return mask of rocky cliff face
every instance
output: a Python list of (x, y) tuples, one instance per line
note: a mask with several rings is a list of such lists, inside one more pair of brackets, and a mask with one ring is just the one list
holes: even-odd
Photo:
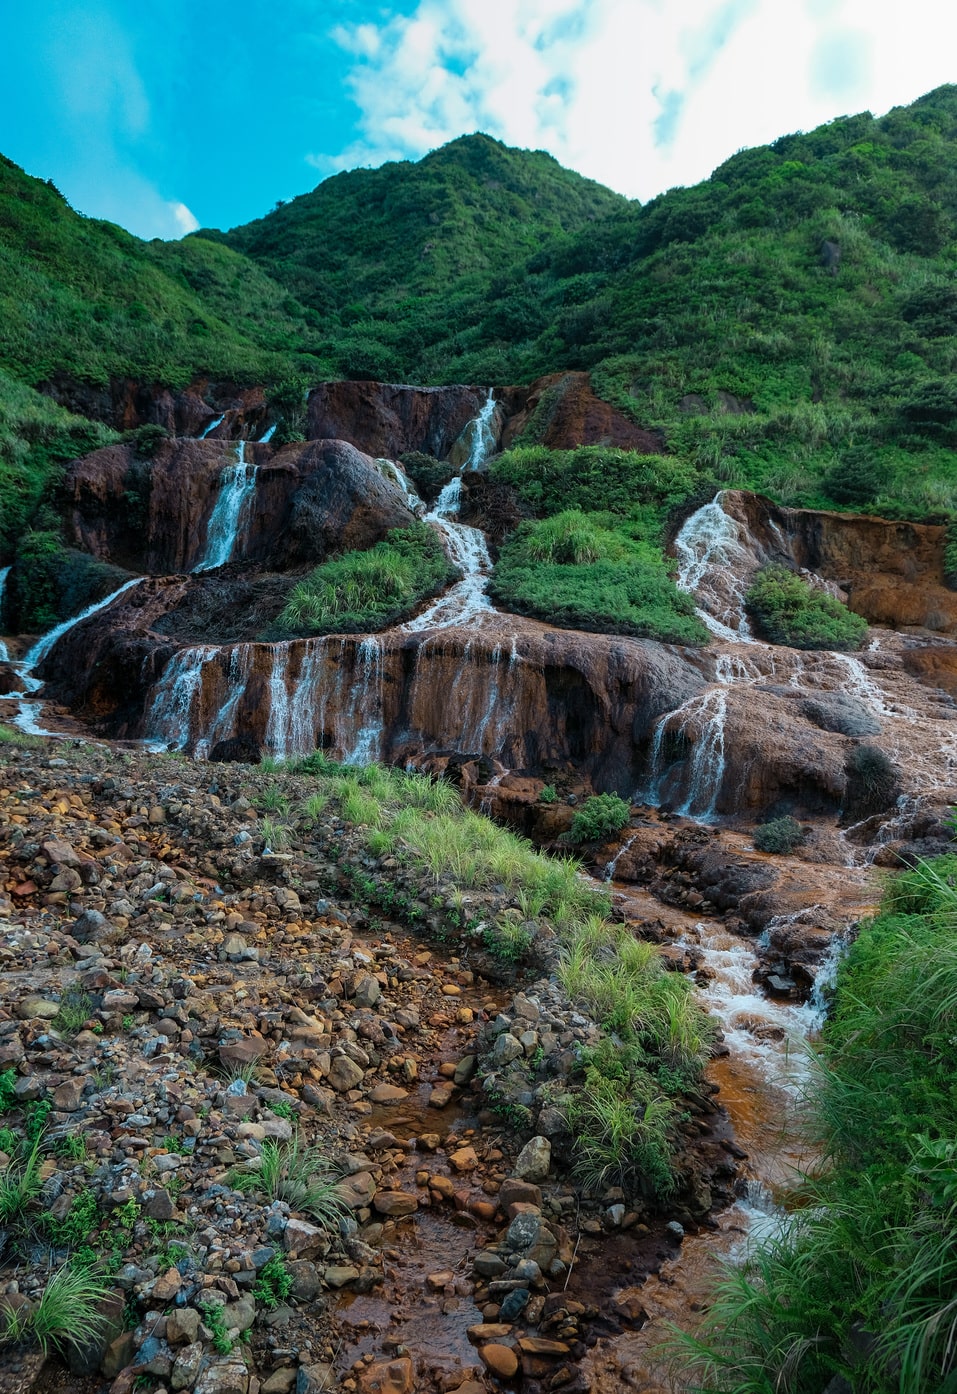
[(203, 378), (197, 379), (179, 391), (159, 383), (147, 383), (131, 378), (111, 378), (108, 384), (97, 387), (64, 375), (57, 375), (40, 385), (40, 390), (74, 413), (107, 423), (122, 432), (146, 425), (160, 425), (174, 436), (197, 437), (223, 415), (222, 434), (258, 436), (265, 427), (267, 418), (265, 394), (261, 386), (246, 386)]
[(536, 381), (527, 389), (509, 389), (503, 394), (508, 413), (502, 444), (507, 449), (529, 426), (536, 443), (555, 449), (567, 449), (582, 445), (605, 445), (652, 454), (661, 453), (665, 448), (662, 434), (645, 429), (596, 396), (591, 386), (590, 374), (582, 372), (549, 375)]
[(488, 394), (488, 388), (469, 386), (424, 388), (362, 381), (341, 381), (321, 384), (310, 393), (308, 401), (307, 435), (311, 438), (348, 440), (368, 455), (395, 459), (408, 452), (422, 452), (440, 459), (446, 458), (470, 421), (477, 416)]
[[(236, 449), (226, 442), (214, 440), (172, 440), (161, 442), (151, 461), (137, 460), (132, 446), (110, 446), (75, 462), (66, 475), (69, 539), (72, 545), (135, 571), (163, 574), (189, 571), (201, 560), (213, 509), (222, 488), (223, 473), (236, 464)], [(255, 487), (236, 560), (277, 569), (316, 564), (331, 552), (373, 546), (390, 528), (406, 526), (413, 520), (401, 488), (375, 462), (344, 441), (319, 440), (274, 449), (267, 444), (247, 444), (244, 457), (256, 468)]]
[(871, 623), (895, 628), (922, 627), (947, 635), (957, 634), (957, 594), (945, 587), (943, 571), (945, 529), (941, 526), (914, 524), (861, 515), (781, 507), (759, 496), (741, 491), (728, 491), (722, 496), (725, 511), (741, 523), (751, 543), (754, 570), (766, 560), (783, 560), (835, 584), (845, 594), (851, 607)]

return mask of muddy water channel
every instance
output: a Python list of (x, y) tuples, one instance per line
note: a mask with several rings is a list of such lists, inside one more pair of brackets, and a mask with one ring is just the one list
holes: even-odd
[[(690, 1332), (696, 1327), (721, 1264), (742, 1256), (749, 1242), (780, 1222), (782, 1194), (798, 1173), (815, 1165), (814, 1142), (804, 1134), (800, 1106), (814, 1080), (807, 1046), (823, 1024), (829, 988), (845, 941), (836, 935), (818, 968), (814, 992), (806, 1002), (775, 998), (754, 983), (761, 941), (730, 932), (717, 920), (699, 919), (663, 905), (633, 886), (618, 886), (628, 896), (630, 912), (644, 904), (649, 919), (664, 922), (675, 953), (682, 953), (698, 984), (699, 999), (720, 1025), (725, 1040), (706, 1071), (729, 1118), (740, 1169), (737, 1202), (715, 1216), (716, 1227), (685, 1236), (680, 1249), (632, 1288), (625, 1281), (611, 1299), (620, 1306), (643, 1312), (647, 1320), (637, 1329), (625, 1329), (612, 1340), (599, 1342), (582, 1365), (594, 1394), (615, 1394), (622, 1390), (640, 1390), (644, 1394), (672, 1394), (686, 1387), (663, 1346), (672, 1324)], [(873, 889), (866, 874), (834, 870), (833, 904), (848, 927), (873, 908)], [(614, 1267), (614, 1257), (609, 1253), (605, 1268)]]

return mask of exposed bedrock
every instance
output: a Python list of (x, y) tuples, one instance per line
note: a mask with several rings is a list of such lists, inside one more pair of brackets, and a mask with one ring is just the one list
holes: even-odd
[[(66, 480), (68, 541), (98, 557), (136, 571), (164, 574), (191, 570), (203, 556), (209, 522), (223, 483), (223, 473), (237, 463), (236, 447), (229, 443), (211, 440), (163, 440), (151, 460), (137, 460), (132, 446), (114, 445), (95, 452), (71, 464)], [(274, 448), (265, 444), (246, 444), (245, 459), (256, 467), (255, 486), (236, 559), (278, 569), (320, 562), (331, 552), (373, 546), (390, 528), (406, 526), (413, 520), (403, 492), (371, 459), (343, 440), (320, 440)]]
[(605, 445), (648, 453), (662, 453), (665, 448), (663, 434), (643, 428), (596, 395), (588, 372), (553, 373), (537, 380), (528, 387), (503, 389), (502, 396), (508, 415), (502, 439), (503, 448), (510, 446), (531, 424), (536, 442), (554, 449), (567, 449), (582, 445)]
[(488, 395), (488, 388), (479, 386), (418, 387), (369, 381), (337, 381), (318, 385), (309, 395), (306, 433), (311, 438), (348, 440), (368, 455), (395, 459), (407, 452), (421, 452), (443, 459), (447, 457), (467, 426), (478, 414)]
[(41, 390), (72, 412), (108, 423), (121, 432), (149, 424), (162, 426), (172, 435), (185, 437), (198, 436), (223, 415), (222, 434), (258, 434), (266, 423), (267, 411), (263, 387), (199, 378), (182, 389), (174, 389), (159, 383), (115, 376), (99, 387), (60, 373), (39, 386)]
[(721, 496), (724, 511), (744, 525), (755, 570), (768, 560), (781, 560), (797, 566), (837, 586), (845, 594), (851, 607), (871, 623), (896, 628), (923, 627), (945, 634), (957, 634), (957, 593), (948, 589), (944, 580), (944, 527), (889, 520), (870, 516), (780, 507), (762, 496), (741, 491), (727, 491)]
[(512, 769), (575, 768), (599, 787), (630, 794), (641, 779), (648, 739), (658, 717), (704, 687), (699, 655), (648, 642), (550, 629), (521, 622), (487, 630), (447, 629), (431, 636), (394, 631), (380, 636), (339, 636), (277, 644), (181, 645), (155, 628), (202, 579), (149, 580), (112, 606), (108, 620), (98, 617), (77, 626), (62, 639), (42, 670), (54, 696), (113, 736), (145, 736), (206, 752), (219, 740), (247, 736), (272, 753), (304, 754), (318, 747), (341, 759), (403, 761), (430, 752), (489, 757)]

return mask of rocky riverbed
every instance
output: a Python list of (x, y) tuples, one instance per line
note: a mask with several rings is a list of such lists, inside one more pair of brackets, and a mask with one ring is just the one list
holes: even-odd
[[(11, 1071), (5, 1125), (44, 1130), (42, 1188), (29, 1207), (35, 1242), (26, 1249), (13, 1221), (1, 1283), (6, 1309), (29, 1308), (70, 1247), (80, 1242), (105, 1263), (115, 1289), (102, 1338), (68, 1350), (71, 1375), (24, 1349), (3, 1354), (3, 1390), (195, 1390), (202, 1394), (306, 1394), (335, 1387), (364, 1394), (425, 1389), (473, 1391), (520, 1379), (524, 1390), (589, 1388), (581, 1359), (602, 1334), (641, 1324), (645, 1313), (611, 1295), (659, 1266), (732, 1195), (737, 1150), (709, 1088), (687, 1101), (680, 1188), (670, 1212), (651, 1213), (615, 1189), (585, 1201), (567, 1179), (574, 1142), (547, 1086), (570, 1077), (599, 1028), (558, 990), (549, 944), (523, 976), (459, 933), (454, 905), (362, 852), (355, 830), (329, 813), (302, 827), (285, 851), (269, 851), (258, 816), (266, 790), (304, 798), (309, 782), (291, 775), (65, 742), (0, 745), (0, 1071)], [(264, 1189), (238, 1189), (270, 1153), (296, 1141), (318, 1148), (333, 1180), (338, 1222), (330, 1226)], [(416, 933), (373, 906), (375, 888), (400, 887)], [(501, 888), (477, 896), (472, 916), (520, 912)], [(614, 1240), (615, 1272), (602, 1273), (601, 1252)]]

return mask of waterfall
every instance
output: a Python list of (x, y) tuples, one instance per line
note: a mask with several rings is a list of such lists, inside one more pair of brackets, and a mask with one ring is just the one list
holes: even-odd
[[(6, 583), (11, 567), (0, 568), (0, 624), (2, 620), (4, 597), (4, 592)], [(3, 640), (0, 640), (0, 661), (4, 662), (9, 661), (9, 655), (7, 647)]]
[(268, 428), (260, 439), (260, 443), (267, 443), (271, 440), (277, 428), (276, 423), (274, 423), (268, 427)]
[(202, 690), (203, 672), (205, 665), (214, 658), (217, 651), (214, 646), (198, 646), (181, 649), (170, 661), (156, 690), (147, 721), (147, 738), (182, 749), (188, 748), (191, 740), (193, 709), (196, 697)]
[(215, 569), (229, 562), (246, 525), (256, 486), (257, 467), (245, 459), (245, 441), (240, 441), (236, 448), (236, 463), (225, 467), (220, 477), (220, 490), (208, 523), (205, 550), (201, 559), (193, 568), (194, 573)]
[(199, 439), (204, 439), (207, 437), (222, 423), (225, 418), (225, 413), (223, 413), (209, 424), (202, 432)]
[(418, 633), (428, 629), (467, 624), (494, 610), (485, 593), (492, 564), (484, 534), (478, 529), (459, 523), (457, 519), (461, 501), (462, 473), (465, 469), (477, 469), (483, 464), (496, 440), (490, 424), (496, 405), (490, 388), (487, 400), (471, 425), (473, 429), (471, 452), (463, 468), (442, 490), (432, 510), (423, 519), (439, 532), (451, 561), (463, 572), (463, 577), (448, 593), (442, 596), (417, 617), (402, 627), (407, 633)]
[(344, 763), (351, 765), (364, 765), (372, 763), (381, 757), (384, 731), (383, 706), (383, 657), (381, 640), (376, 636), (368, 636), (361, 641), (356, 652), (355, 675), (352, 691), (351, 711), (355, 716), (358, 726), (344, 754)]
[(488, 396), (479, 413), (470, 424), (472, 428), (472, 439), (470, 453), (464, 467), (467, 470), (477, 470), (482, 467), (495, 445), (495, 434), (492, 424), (495, 408), (495, 402), (492, 390), (489, 389)]
[(688, 795), (679, 812), (696, 816), (703, 821), (709, 821), (714, 815), (726, 766), (724, 739), (728, 694), (725, 685), (710, 689), (700, 700), (696, 716), (701, 728), (691, 750)]
[(49, 653), (57, 642), (73, 627), (107, 607), (124, 592), (139, 584), (142, 578), (137, 577), (127, 581), (115, 591), (104, 598), (90, 605), (77, 615), (62, 622), (37, 641), (28, 652), (23, 661), (23, 668), (28, 671), (36, 667)]
[(275, 756), (286, 756), (290, 723), (290, 710), (287, 677), (290, 649), (290, 644), (277, 644), (271, 647), (272, 660), (268, 687), (269, 693), (269, 713), (265, 735), (265, 745)]
[(708, 504), (699, 509), (686, 520), (675, 539), (678, 567), (677, 586), (683, 591), (694, 594), (699, 603), (695, 613), (716, 637), (731, 641), (754, 642), (744, 608), (745, 578), (754, 568), (755, 554), (744, 545), (744, 527), (724, 511), (722, 504), (723, 490)]

